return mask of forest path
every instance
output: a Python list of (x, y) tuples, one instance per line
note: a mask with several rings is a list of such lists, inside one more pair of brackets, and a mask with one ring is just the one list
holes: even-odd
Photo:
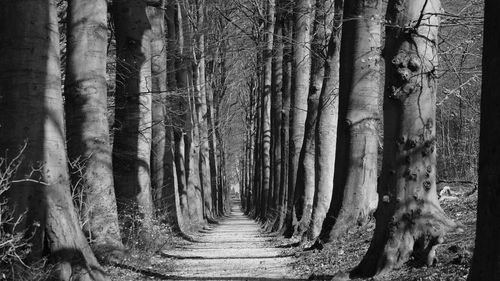
[(289, 264), (295, 260), (294, 256), (284, 256), (280, 248), (273, 247), (269, 237), (265, 237), (261, 232), (261, 228), (256, 222), (245, 216), (237, 205), (233, 205), (231, 215), (209, 229), (203, 231), (203, 235), (197, 238), (197, 242), (175, 247), (177, 248), (162, 251), (162, 256), (170, 258), (174, 270), (170, 274), (173, 280), (300, 280), (294, 278), (292, 269)]

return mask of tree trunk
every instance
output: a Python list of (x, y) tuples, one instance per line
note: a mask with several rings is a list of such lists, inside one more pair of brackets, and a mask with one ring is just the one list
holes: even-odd
[(444, 214), (439, 204), (436, 188), (435, 118), (437, 82), (436, 78), (439, 17), (441, 8), (439, 0), (397, 1), (389, 1), (387, 10), (386, 45), (385, 52), (386, 58), (386, 90), (384, 94), (384, 149), (382, 171), (379, 183), (379, 206), (376, 213), (376, 229), (369, 249), (362, 261), (352, 273), (353, 276), (363, 276), (382, 275), (394, 268), (400, 267), (412, 257), (431, 266), (435, 261), (436, 246), (444, 241), (444, 234), (458, 226)]
[(212, 203), (213, 213), (216, 216), (218, 216), (218, 204), (221, 202), (218, 202), (217, 189), (218, 184), (217, 171), (217, 162), (218, 162), (216, 150), (215, 131), (214, 117), (215, 117), (214, 111), (215, 109), (213, 105), (213, 91), (212, 87), (207, 87), (206, 95), (207, 111), (207, 116), (209, 151), (209, 159), (211, 178)]
[(272, 71), (273, 46), (275, 18), (275, 0), (267, 0), (267, 15), (265, 43), (266, 45), (263, 56), (264, 64), (264, 86), (262, 100), (263, 113), (262, 120), (262, 169), (263, 173), (262, 178), (262, 191), (260, 211), (260, 217), (263, 221), (267, 220), (267, 216), (269, 207), (269, 197), (273, 197), (270, 193), (270, 184), (271, 163), (270, 159), (271, 147), (271, 93)]
[(297, 198), (296, 211), (299, 221), (297, 234), (301, 236), (309, 227), (312, 212), (315, 190), (315, 158), (316, 156), (315, 141), (317, 118), (319, 110), (319, 100), (324, 78), (326, 53), (328, 46), (328, 40), (332, 31), (333, 17), (333, 0), (326, 0), (324, 1), (316, 1), (314, 26), (313, 31), (311, 73), (308, 101), (307, 113), (303, 144), (300, 155), (297, 176), (296, 189), (301, 192)]
[(309, 241), (314, 241), (319, 235), (325, 218), (331, 202), (333, 189), (334, 167), (336, 152), (337, 125), (338, 119), (338, 100), (339, 78), (340, 54), (340, 43), (342, 19), (343, 0), (335, 0), (334, 7), (334, 28), (330, 37), (327, 56), (327, 60), (325, 66), (323, 86), (320, 93), (319, 108), (317, 126), (315, 138), (316, 138), (315, 181), (315, 192), (313, 204), (313, 210), (309, 228), (304, 237), (304, 242)]
[(107, 52), (107, 3), (103, 0), (82, 1), (78, 0), (70, 0), (68, 4), (67, 58), (65, 82), (65, 100), (66, 124), (68, 139), (68, 150), (70, 161), (74, 162), (78, 161), (73, 182), (81, 182), (80, 186), (74, 186), (84, 195), (81, 212), (85, 223), (83, 229), (87, 236), (92, 242), (97, 255), (104, 259), (110, 258), (109, 254), (120, 254), (124, 247), (121, 241), (114, 188), (112, 159), (107, 112), (106, 62)]
[(377, 174), (379, 106), (378, 106), (380, 83), (380, 54), (381, 10), (382, 4), (381, 0), (359, 0), (345, 2), (344, 17), (341, 44), (338, 136), (337, 141), (333, 198), (322, 230), (321, 241), (326, 242), (334, 240), (342, 235), (355, 224), (361, 225), (367, 221), (377, 206)]
[(289, 237), (294, 233), (296, 221), (294, 206), (297, 192), (302, 193), (295, 190), (300, 153), (304, 139), (305, 121), (307, 114), (307, 99), (309, 91), (309, 83), (311, 67), (311, 59), (310, 55), (311, 41), (311, 33), (312, 21), (314, 17), (313, 0), (299, 0), (295, 2), (294, 14), (295, 12), (293, 39), (294, 44), (293, 49), (293, 59), (290, 118), (290, 139), (289, 164), (288, 175), (289, 179), (288, 198), (285, 235)]
[(0, 34), (3, 41), (0, 47), (0, 125), (0, 150), (9, 160), (18, 155), (20, 147), (27, 145), (22, 155), (23, 160), (20, 164), (10, 190), (7, 195), (10, 203), (14, 210), (14, 219), (20, 219), (13, 232), (26, 232), (32, 245), (31, 260), (39, 260), (44, 253), (50, 252), (53, 261), (56, 265), (54, 279), (66, 281), (73, 280), (108, 280), (90, 248), (80, 227), (78, 218), (71, 198), (64, 124), (64, 110), (61, 89), (61, 80), (59, 50), (59, 37), (56, 7), (54, 1), (3, 1), (0, 7)]
[(183, 126), (181, 131), (177, 132), (177, 137), (181, 137), (182, 140), (177, 141), (177, 150), (184, 144), (184, 152), (179, 152), (177, 160), (184, 156), (184, 163), (177, 163), (184, 167), (185, 191), (187, 202), (187, 209), (190, 220), (190, 228), (195, 226), (203, 221), (203, 200), (199, 169), (199, 129), (196, 119), (197, 117), (193, 102), (193, 62), (191, 40), (192, 30), (190, 30), (191, 24), (188, 19), (185, 3), (181, 3), (177, 0), (176, 4), (178, 11), (178, 32), (179, 64), (176, 68), (177, 70), (177, 85), (180, 93), (179, 102), (180, 123)]
[(199, 131), (199, 141), (200, 149), (199, 162), (200, 177), (203, 199), (203, 205), (204, 218), (210, 222), (215, 222), (215, 216), (213, 211), (212, 192), (211, 174), (210, 165), (210, 152), (208, 130), (208, 120), (207, 101), (206, 88), (207, 90), (206, 79), (205, 50), (205, 38), (203, 29), (205, 22), (204, 18), (205, 0), (196, 0), (195, 11), (195, 16), (196, 22), (193, 27), (196, 33), (196, 45), (193, 53), (196, 53), (195, 64), (195, 107)]
[(276, 14), (276, 21), (274, 31), (275, 35), (274, 42), (274, 54), (272, 64), (272, 83), (271, 87), (272, 95), (271, 103), (272, 113), (271, 124), (272, 150), (272, 157), (271, 166), (273, 178), (273, 200), (270, 205), (273, 209), (273, 216), (274, 224), (271, 230), (276, 230), (280, 215), (280, 211), (282, 208), (282, 202), (280, 193), (281, 183), (282, 151), (281, 147), (282, 143), (281, 135), (282, 121), (282, 104), (283, 70), (283, 12)]
[(485, 4), (485, 17), (483, 59), (483, 78), (481, 100), (481, 115), (479, 167), (478, 213), (474, 255), (470, 272), (467, 281), (496, 280), (500, 279), (500, 233), (500, 195), (499, 191), (500, 175), (499, 151), (500, 137), (500, 129), (496, 122), (500, 122), (500, 97), (498, 93), (498, 82), (500, 78), (500, 57), (498, 51), (500, 47), (500, 38), (497, 33), (500, 28), (500, 19), (498, 15), (500, 11), (500, 2), (487, 0)]
[(153, 210), (150, 177), (151, 133), (152, 116), (151, 111), (151, 29), (146, 13), (146, 2), (139, 0), (124, 1), (114, 1), (114, 15), (117, 49), (117, 80), (115, 110), (115, 126), (116, 132), (113, 146), (115, 185), (115, 189), (120, 212), (127, 212), (131, 211), (140, 217), (127, 223), (139, 223), (145, 231), (152, 226)]
[(173, 113), (171, 114), (173, 135), (173, 156), (175, 168), (175, 188), (179, 198), (179, 209), (180, 213), (177, 216), (180, 230), (185, 231), (189, 219), (187, 189), (187, 177), (185, 164), (186, 162), (186, 154), (184, 138), (185, 131), (186, 109), (186, 98), (180, 94), (187, 85), (186, 74), (182, 56), (184, 46), (182, 28), (182, 15), (178, 3), (174, 3), (168, 2), (166, 11), (167, 27), (167, 35), (168, 39), (167, 44), (168, 54), (167, 58), (168, 76), (168, 87), (174, 94), (171, 98), (172, 109)]
[(187, 159), (186, 168), (188, 169), (187, 174), (187, 189), (189, 213), (190, 218), (194, 226), (197, 226), (204, 221), (204, 206), (203, 193), (200, 175), (200, 134), (195, 106), (193, 99), (194, 95), (193, 90), (194, 89), (192, 72), (188, 72), (188, 87), (187, 94), (189, 95), (190, 101), (187, 125), (186, 131), (189, 132), (185, 135), (186, 151)]
[(174, 195), (167, 193), (167, 185), (172, 184), (172, 170), (165, 168), (172, 163), (167, 163), (166, 156), (170, 145), (167, 141), (166, 122), (167, 70), (167, 66), (165, 34), (165, 15), (163, 2), (159, 7), (147, 7), (147, 13), (151, 26), (152, 33), (151, 48), (151, 66), (152, 114), (152, 137), (151, 160), (151, 183), (153, 194), (153, 201), (159, 215), (164, 211), (166, 200), (165, 196)]
[[(282, 24), (283, 34), (283, 57), (282, 65), (283, 71), (281, 121), (281, 129), (279, 133), (281, 134), (281, 160), (280, 187), (280, 205), (277, 222), (273, 230), (285, 230), (284, 227), (287, 210), (288, 183), (289, 163), (289, 140), (290, 136), (289, 132), (291, 99), (292, 69), (292, 46), (291, 39), (293, 36), (292, 30), (293, 22), (290, 15), (284, 13), (279, 23)], [(285, 4), (284, 0), (279, 2), (281, 6)], [(283, 8), (280, 6), (279, 11)], [(284, 38), (289, 38), (286, 41)]]

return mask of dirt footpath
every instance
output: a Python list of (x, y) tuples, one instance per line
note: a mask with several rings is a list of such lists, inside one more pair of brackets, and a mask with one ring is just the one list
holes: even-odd
[(169, 273), (173, 280), (300, 280), (294, 277), (290, 264), (296, 259), (292, 256), (284, 256), (279, 249), (272, 246), (268, 238), (261, 235), (259, 225), (254, 221), (246, 217), (237, 206), (233, 206), (233, 211), (230, 217), (223, 220), (219, 225), (214, 225), (211, 229), (203, 230), (204, 234), (198, 238), (196, 242), (163, 251), (162, 256), (170, 259), (175, 270)]

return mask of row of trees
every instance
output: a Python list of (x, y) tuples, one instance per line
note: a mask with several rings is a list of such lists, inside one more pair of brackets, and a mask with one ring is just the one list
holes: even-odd
[[(205, 0), (151, 1), (138, 0), (116, 1), (109, 5), (106, 0), (32, 1), (7, 0), (0, 4), (0, 147), (4, 159), (18, 168), (6, 184), (11, 188), (5, 193), (13, 220), (4, 225), (10, 233), (23, 233), (31, 245), (28, 260), (36, 261), (50, 253), (58, 280), (108, 280), (97, 259), (111, 262), (123, 254), (129, 237), (148, 239), (154, 224), (167, 223), (188, 239), (190, 232), (213, 222), (230, 211), (228, 157), (225, 153), (226, 137), (230, 132), (228, 85), (225, 48), (228, 47), (226, 23), (221, 13), (209, 18)], [(219, 3), (209, 3), (218, 9)], [(207, 29), (211, 24), (218, 28)]]
[[(366, 223), (372, 214), (376, 218), (376, 226), (369, 250), (358, 266), (351, 272), (351, 276), (366, 277), (385, 273), (404, 264), (411, 258), (428, 265), (435, 263), (436, 249), (448, 232), (460, 230), (460, 226), (448, 218), (439, 204), (436, 188), (437, 166), (436, 100), (439, 88), (437, 77), (448, 73), (438, 70), (438, 58), (444, 56), (449, 67), (454, 52), (450, 46), (459, 46), (457, 37), (450, 39), (449, 29), (445, 29), (446, 37), (440, 36), (440, 23), (446, 15), (439, 0), (406, 1), (390, 0), (386, 6), (380, 0), (333, 1), (298, 0), (267, 0), (264, 5), (266, 12), (259, 39), (266, 45), (257, 58), (255, 85), (258, 96), (251, 99), (247, 114), (246, 154), (241, 163), (242, 203), (247, 213), (264, 223), (266, 230), (287, 237), (299, 237), (301, 246), (317, 248), (339, 238), (354, 226)], [(498, 261), (498, 251), (487, 248), (496, 230), (486, 230), (499, 214), (481, 209), (479, 220), (478, 248), (470, 280), (492, 280), (499, 277), (494, 265)], [(477, 80), (472, 72), (464, 74), (461, 67), (476, 68), (470, 58), (472, 51), (461, 46), (456, 49), (462, 51), (461, 64), (455, 67), (451, 79), (446, 80), (448, 87), (454, 80), (471, 79), (453, 92), (447, 91), (440, 105), (453, 95), (458, 97), (462, 113), (464, 96), (455, 92), (466, 93), (470, 85)], [(467, 181), (474, 181), (475, 173), (445, 159), (440, 165), (449, 177), (468, 176)], [(489, 177), (483, 188), (479, 208), (493, 208), (493, 178)], [(450, 147), (450, 122), (456, 119), (440, 116), (440, 138), (448, 137), (448, 143), (443, 142), (442, 148)], [(448, 158), (461, 151), (464, 136), (455, 137), (457, 152), (446, 151)], [(480, 167), (498, 173), (497, 165), (480, 162)], [(492, 160), (494, 146), (488, 143), (484, 157)], [(498, 39), (498, 34), (490, 34), (492, 44), (491, 53)], [(468, 153), (475, 148), (475, 140), (471, 137)], [(468, 155), (459, 156), (473, 166)], [(438, 48), (441, 42), (446, 42), (445, 48)], [(470, 21), (479, 21), (477, 17), (470, 16)], [(451, 109), (440, 107), (440, 113)], [(451, 171), (446, 164), (459, 169)], [(383, 142), (378, 140), (383, 133)], [(379, 150), (382, 155), (379, 163)]]

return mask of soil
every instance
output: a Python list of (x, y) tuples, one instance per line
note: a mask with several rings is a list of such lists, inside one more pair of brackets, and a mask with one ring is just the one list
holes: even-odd
[(148, 262), (136, 267), (135, 265), (140, 263), (129, 260), (124, 264), (109, 268), (113, 280), (121, 281), (136, 280), (305, 280), (307, 279), (298, 279), (290, 264), (297, 261), (294, 255), (284, 253), (283, 249), (273, 246), (277, 243), (270, 237), (262, 233), (260, 225), (243, 214), (238, 205), (234, 205), (231, 215), (216, 224), (211, 225), (199, 231), (199, 235), (195, 236), (196, 242), (179, 241), (172, 247), (162, 250), (156, 255), (150, 257)]
[[(373, 220), (366, 225), (349, 231), (341, 240), (327, 245), (320, 251), (304, 251), (294, 246), (295, 239), (274, 238), (262, 232), (262, 228), (258, 223), (244, 215), (235, 204), (232, 214), (216, 224), (210, 225), (199, 231), (194, 237), (197, 242), (189, 242), (179, 239), (172, 241), (153, 254), (148, 255), (140, 252), (132, 253), (131, 257), (122, 264), (106, 268), (112, 279), (117, 281), (156, 280), (331, 280), (335, 276), (340, 277), (357, 265), (367, 250), (375, 226)], [(410, 281), (466, 281), (473, 252), (477, 201), (477, 194), (473, 186), (449, 186), (448, 191), (441, 196), (440, 203), (447, 214), (454, 220), (461, 223), (463, 231), (452, 233), (446, 236), (446, 240), (437, 250), (438, 261), (433, 267), (420, 266), (409, 262), (402, 267), (381, 278), (372, 278), (367, 280)], [(348, 280), (343, 277), (334, 280)]]

